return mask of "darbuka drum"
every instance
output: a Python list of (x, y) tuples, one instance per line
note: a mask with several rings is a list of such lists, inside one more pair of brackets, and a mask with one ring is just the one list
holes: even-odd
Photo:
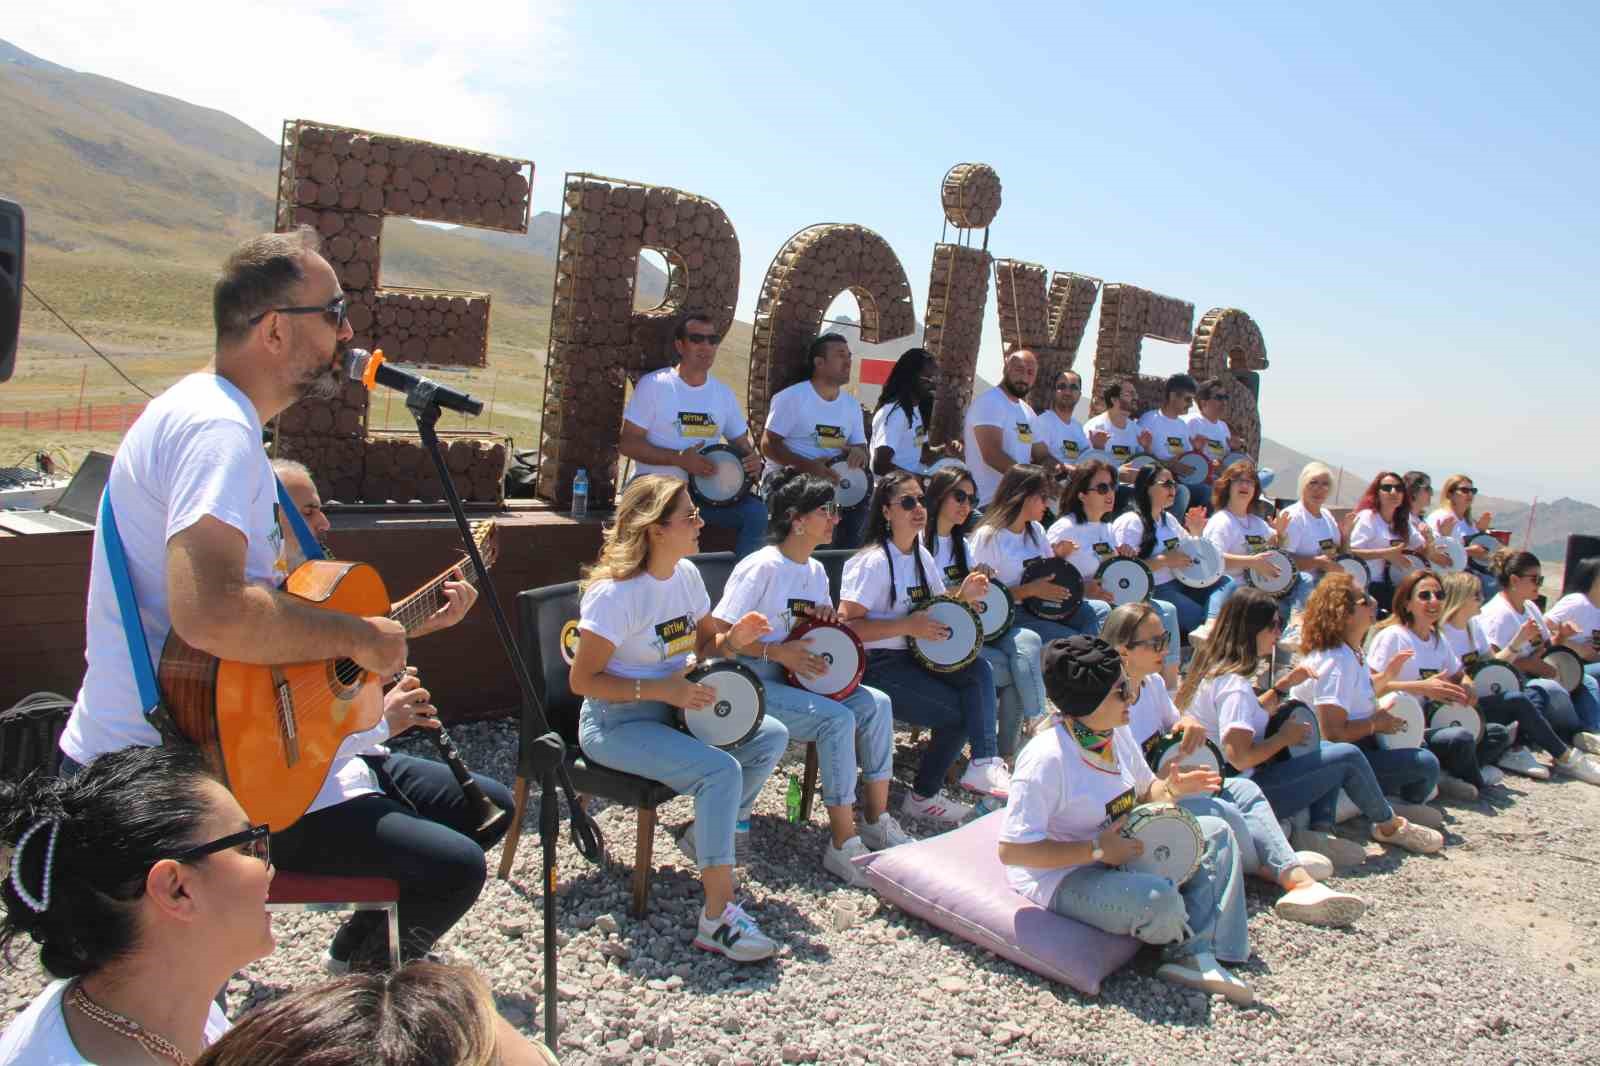
[(1473, 734), (1476, 740), (1481, 740), (1484, 732), (1484, 725), (1482, 717), (1475, 708), (1465, 704), (1430, 704), (1428, 716), (1428, 728), (1435, 729), (1457, 726), (1465, 728)]
[(1299, 700), (1287, 700), (1269, 718), (1266, 733), (1268, 737), (1275, 735), (1283, 726), (1292, 722), (1304, 722), (1310, 726), (1310, 733), (1304, 741), (1290, 746), (1281, 752), (1278, 758), (1292, 758), (1318, 751), (1321, 739), (1319, 723), (1311, 707)]
[(1392, 715), (1403, 720), (1406, 726), (1401, 732), (1391, 734), (1378, 733), (1373, 737), (1379, 746), (1387, 749), (1418, 748), (1423, 745), (1425, 730), (1425, 714), (1421, 703), (1409, 693), (1398, 692), (1390, 694), (1379, 701), (1379, 706)]
[(912, 613), (925, 612), (949, 629), (951, 635), (943, 640), (909, 637), (909, 649), (918, 663), (931, 672), (950, 673), (963, 669), (976, 658), (983, 641), (983, 624), (976, 611), (964, 601), (941, 595), (912, 608)]
[(1182, 733), (1176, 731), (1168, 734), (1154, 734), (1145, 742), (1143, 750), (1148, 764), (1158, 776), (1164, 775), (1169, 764), (1177, 760), (1180, 767), (1208, 769), (1223, 774), (1224, 760), (1219, 749), (1208, 739), (1187, 756), (1180, 755)]
[(694, 668), (685, 676), (690, 682), (710, 686), (717, 694), (711, 707), (698, 710), (676, 709), (680, 727), (706, 744), (721, 748), (734, 748), (754, 735), (764, 718), (765, 708), (764, 685), (752, 669), (734, 660), (714, 659)]
[(1464, 544), (1468, 547), (1483, 547), (1490, 553), (1481, 560), (1469, 557), (1469, 567), (1473, 570), (1480, 573), (1490, 573), (1492, 568), (1490, 562), (1494, 554), (1503, 547), (1499, 539), (1486, 532), (1478, 532), (1466, 538)]
[(1288, 595), (1295, 585), (1296, 569), (1292, 559), (1284, 552), (1275, 548), (1268, 548), (1256, 555), (1268, 558), (1277, 569), (1277, 575), (1273, 577), (1253, 569), (1245, 570), (1244, 575), (1246, 583), (1257, 589), (1279, 598)]
[(983, 599), (972, 605), (978, 613), (982, 624), (984, 643), (992, 643), (1002, 638), (1010, 629), (1014, 619), (1015, 604), (1010, 590), (1002, 583), (991, 577), (986, 594)]
[(1545, 652), (1542, 658), (1545, 663), (1555, 668), (1557, 675), (1556, 679), (1558, 684), (1571, 694), (1576, 694), (1583, 685), (1584, 673), (1584, 662), (1577, 653), (1567, 647), (1554, 647)]
[(1147, 454), (1142, 453), (1131, 456), (1124, 464), (1139, 470), (1160, 465), (1160, 461), (1155, 456)]
[(1202, 488), (1210, 476), (1210, 464), (1206, 457), (1198, 452), (1190, 451), (1176, 457), (1174, 461), (1175, 474), (1179, 481), (1190, 488)]
[(1474, 689), (1479, 699), (1490, 697), (1515, 695), (1522, 691), (1522, 677), (1520, 671), (1506, 663), (1498, 661), (1483, 662), (1469, 672)]
[(1197, 560), (1191, 567), (1172, 570), (1174, 577), (1185, 586), (1195, 588), (1206, 588), (1217, 582), (1223, 575), (1225, 564), (1221, 551), (1211, 542), (1203, 538), (1187, 538), (1180, 544), (1178, 550)]
[(1336, 556), (1334, 561), (1341, 570), (1350, 576), (1359, 590), (1365, 592), (1371, 580), (1370, 571), (1365, 561), (1356, 556), (1348, 554), (1341, 554)]
[(717, 469), (710, 475), (694, 475), (688, 478), (688, 488), (692, 499), (699, 507), (715, 507), (728, 505), (736, 501), (749, 491), (749, 481), (740, 456), (730, 445), (720, 443), (708, 445), (700, 450), (700, 455), (713, 463)]
[(927, 466), (927, 473), (931, 475), (942, 469), (964, 466), (964, 463), (958, 458), (948, 456), (939, 459), (931, 464)]
[(1097, 570), (1096, 579), (1110, 596), (1113, 604), (1119, 606), (1124, 604), (1147, 601), (1152, 594), (1154, 582), (1151, 570), (1142, 560), (1132, 557), (1116, 556), (1105, 560)]
[(872, 478), (868, 470), (851, 466), (847, 460), (839, 460), (828, 466), (840, 479), (835, 487), (835, 499), (840, 508), (852, 508), (863, 502), (871, 492)]
[(1434, 546), (1449, 555), (1449, 562), (1445, 564), (1433, 564), (1433, 569), (1440, 573), (1454, 573), (1467, 569), (1468, 560), (1465, 545), (1453, 538), (1437, 537), (1434, 542)]
[(1152, 803), (1139, 806), (1129, 814), (1121, 832), (1126, 837), (1140, 841), (1143, 845), (1143, 853), (1122, 865), (1122, 870), (1160, 876), (1180, 886), (1187, 882), (1199, 867), (1204, 848), (1204, 836), (1198, 821), (1190, 812), (1173, 803)]
[(1058, 556), (1032, 558), (1024, 564), (1022, 578), (1024, 584), (1047, 577), (1068, 591), (1061, 601), (1050, 601), (1035, 597), (1023, 600), (1024, 608), (1039, 618), (1056, 621), (1069, 617), (1076, 612), (1083, 599), (1083, 584), (1081, 575), (1071, 563)]
[(854, 631), (842, 624), (812, 619), (801, 622), (792, 629), (785, 642), (803, 642), (812, 653), (824, 659), (829, 667), (819, 676), (807, 678), (786, 670), (789, 684), (834, 700), (841, 700), (849, 696), (860, 684), (866, 664), (864, 645)]

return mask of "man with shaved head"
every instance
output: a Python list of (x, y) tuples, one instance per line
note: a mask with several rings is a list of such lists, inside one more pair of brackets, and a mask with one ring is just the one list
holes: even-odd
[(1001, 382), (973, 401), (968, 410), (965, 422), (964, 447), (966, 459), (973, 473), (980, 500), (986, 502), (991, 499), (1004, 473), (1018, 463), (1035, 462), (1052, 469), (1056, 465), (1050, 454), (1049, 445), (1036, 434), (1035, 415), (1025, 399), (1034, 384), (1038, 370), (1037, 356), (1030, 350), (1021, 347), (1006, 356)]

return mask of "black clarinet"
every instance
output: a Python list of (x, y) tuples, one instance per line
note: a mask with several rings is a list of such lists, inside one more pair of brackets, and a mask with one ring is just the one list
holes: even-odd
[(510, 812), (501, 808), (490, 799), (468, 769), (448, 733), (441, 724), (439, 728), (428, 730), (438, 748), (440, 755), (448, 766), (469, 803), (477, 813), (479, 825), (470, 835), (481, 844), (498, 836), (511, 816)]

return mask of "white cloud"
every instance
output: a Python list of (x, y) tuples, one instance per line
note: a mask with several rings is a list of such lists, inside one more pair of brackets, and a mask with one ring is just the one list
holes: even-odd
[(527, 92), (562, 75), (571, 50), (562, 22), (564, 0), (458, 0), (442, 5), (410, 0), (356, 5), (290, 0), (262, 4), (228, 0), (162, 0), (153, 4), (122, 0), (78, 0), (64, 4), (32, 5), (9, 13), (2, 34), (20, 48), (62, 66), (98, 74), (229, 113), (276, 141), (286, 118), (306, 118), (516, 155), (529, 155), (527, 113), (519, 107)]

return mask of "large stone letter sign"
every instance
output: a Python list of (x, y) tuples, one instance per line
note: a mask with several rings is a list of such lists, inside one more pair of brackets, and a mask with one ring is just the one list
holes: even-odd
[(1200, 381), (1215, 377), (1223, 380), (1228, 386), (1229, 402), (1225, 418), (1231, 431), (1245, 441), (1245, 451), (1259, 460), (1260, 443), (1262, 434), (1258, 391), (1246, 382), (1258, 382), (1257, 372), (1265, 370), (1268, 364), (1264, 340), (1260, 329), (1245, 311), (1229, 308), (1213, 308), (1204, 315), (1195, 331), (1191, 347), (1189, 372)]
[(997, 306), (1003, 350), (1007, 352), (1024, 347), (1036, 353), (1040, 370), (1028, 401), (1035, 411), (1047, 411), (1054, 403), (1054, 381), (1061, 372), (1072, 369), (1101, 285), (1099, 279), (1059, 271), (1053, 275), (1042, 265), (1002, 258), (995, 263)]
[(1144, 337), (1186, 344), (1192, 339), (1193, 304), (1126, 284), (1105, 284), (1102, 296), (1095, 362), (1094, 393), (1091, 415), (1104, 410), (1101, 393), (1105, 385), (1116, 379), (1135, 386), (1138, 396), (1138, 411), (1159, 406), (1163, 398), (1164, 378), (1140, 374), (1141, 346)]

